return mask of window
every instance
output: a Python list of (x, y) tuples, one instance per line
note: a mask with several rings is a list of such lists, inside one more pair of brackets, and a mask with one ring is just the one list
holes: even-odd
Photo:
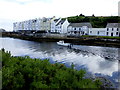
[(109, 33), (110, 32), (107, 32), (107, 37)]
[(74, 31), (75, 34), (78, 32)]
[(118, 32), (118, 27), (117, 30)]
[(113, 32), (113, 27), (112, 30)]
[(109, 28), (107, 28), (107, 31), (109, 31)]
[(118, 35), (118, 32), (116, 32), (116, 35)]
[(92, 31), (89, 32), (92, 33)]
[(81, 30), (81, 28), (78, 29)]
[(83, 30), (83, 34), (84, 36), (84, 32)]
[(76, 28), (73, 29), (76, 30)]
[(97, 33), (99, 36), (99, 31)]

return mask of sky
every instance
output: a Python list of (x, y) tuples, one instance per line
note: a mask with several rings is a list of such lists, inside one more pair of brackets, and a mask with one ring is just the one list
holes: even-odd
[(47, 17), (51, 17), (56, 16), (56, 18), (63, 17), (61, 18), (72, 16), (80, 15), (81, 13), (86, 16), (91, 16), (93, 13), (96, 16), (118, 16), (118, 4), (119, 0), (0, 0), (0, 28), (2, 28), (8, 31), (12, 31), (13, 29), (13, 22), (17, 22), (31, 19), (38, 18)]

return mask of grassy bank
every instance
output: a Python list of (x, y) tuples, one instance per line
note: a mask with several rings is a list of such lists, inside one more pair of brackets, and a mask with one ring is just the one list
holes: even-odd
[(53, 64), (49, 63), (49, 60), (45, 59), (46, 60), (35, 59), (31, 59), (31, 58), (27, 56), (23, 57), (17, 57), (11, 56), (10, 52), (5, 52), (5, 51), (3, 48), (1, 51), (0, 49), (0, 53), (2, 53), (2, 77), (3, 81), (2, 85), (3, 89), (8, 90), (15, 90), (19, 89), (30, 90), (34, 89), (35, 90), (41, 88), (77, 88), (94, 88), (98, 89), (102, 87), (99, 86), (102, 84), (97, 78), (96, 80), (86, 79), (84, 78), (85, 72), (86, 74), (85, 70), (82, 70), (78, 71), (74, 69), (73, 70), (74, 66), (72, 63), (71, 68), (67, 68), (64, 64), (59, 64), (57, 63)]

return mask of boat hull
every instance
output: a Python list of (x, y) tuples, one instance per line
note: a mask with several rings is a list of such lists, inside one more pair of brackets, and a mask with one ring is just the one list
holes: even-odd
[(58, 45), (65, 46), (70, 46), (70, 43), (63, 43), (57, 42)]

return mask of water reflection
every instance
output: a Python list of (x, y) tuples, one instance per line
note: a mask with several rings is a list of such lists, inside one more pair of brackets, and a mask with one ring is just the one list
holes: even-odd
[(91, 74), (106, 75), (113, 79), (115, 82), (116, 77), (118, 77), (118, 75), (113, 73), (116, 73), (118, 70), (118, 50), (119, 48), (102, 47), (94, 46), (90, 46), (74, 45), (72, 49), (66, 48), (68, 47), (59, 46), (54, 42), (42, 42), (40, 43), (31, 41), (27, 41), (18, 39), (8, 38), (0, 38), (0, 48), (4, 48), (9, 51), (11, 51), (11, 54), (15, 56), (23, 56), (27, 55), (34, 58), (42, 58), (40, 59), (46, 58), (50, 58), (50, 60), (54, 61), (58, 60), (57, 61), (61, 63), (65, 63), (68, 66), (70, 66), (72, 62), (74, 63), (76, 67), (74, 68), (78, 69), (85, 68), (87, 71), (93, 73)]

